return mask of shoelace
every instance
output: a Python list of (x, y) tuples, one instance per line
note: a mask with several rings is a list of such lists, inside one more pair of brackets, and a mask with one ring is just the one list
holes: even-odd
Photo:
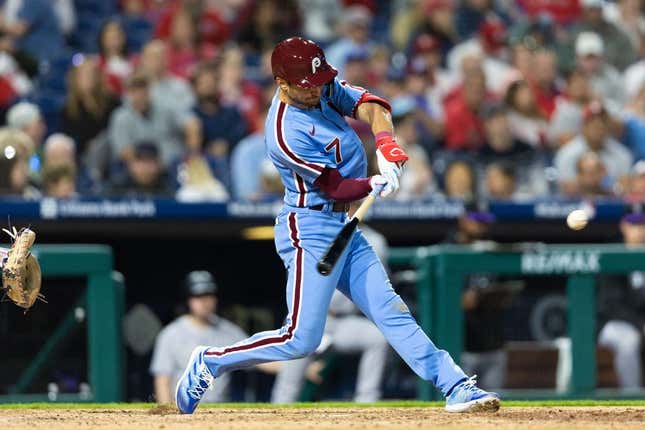
[(207, 367), (204, 365), (200, 373), (197, 374), (197, 384), (187, 392), (195, 399), (200, 400), (205, 393), (205, 391), (209, 389), (213, 381), (213, 377)]
[(461, 389), (462, 390), (468, 393), (472, 393), (475, 394), (481, 390), (476, 386), (477, 379), (477, 375), (473, 375), (462, 383), (460, 387)]

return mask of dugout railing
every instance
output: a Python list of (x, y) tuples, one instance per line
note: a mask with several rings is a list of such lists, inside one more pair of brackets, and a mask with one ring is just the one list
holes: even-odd
[[(80, 277), (85, 279), (85, 289), (75, 304), (58, 324), (38, 352), (26, 366), (10, 389), (8, 394), (0, 395), (0, 403), (53, 401), (76, 402), (118, 402), (124, 400), (124, 359), (121, 324), (125, 303), (124, 283), (121, 275), (113, 271), (113, 255), (110, 247), (98, 245), (41, 245), (35, 247), (33, 251), (40, 263), (44, 280), (43, 292), (46, 296), (57, 292), (47, 288), (46, 278), (63, 277)], [(76, 394), (27, 394), (29, 388), (37, 377), (54, 357), (55, 347), (84, 323), (87, 327), (88, 371), (89, 391)]]
[[(464, 344), (464, 316), (461, 304), (462, 291), (468, 276), (476, 274), (566, 276), (567, 314), (567, 329), (571, 342), (572, 373), (568, 389), (563, 393), (552, 390), (545, 390), (507, 392), (511, 398), (567, 398), (624, 397), (625, 393), (596, 390), (596, 276), (622, 274), (645, 270), (645, 247), (628, 248), (620, 244), (591, 244), (569, 245), (517, 244), (513, 245), (500, 245), (486, 249), (452, 245), (441, 245), (417, 248), (395, 248), (391, 250), (389, 262), (393, 267), (410, 265), (416, 272), (416, 283), (419, 323), (437, 344), (449, 351), (458, 363)], [(419, 382), (418, 394), (421, 399), (436, 399), (436, 391), (427, 383)]]

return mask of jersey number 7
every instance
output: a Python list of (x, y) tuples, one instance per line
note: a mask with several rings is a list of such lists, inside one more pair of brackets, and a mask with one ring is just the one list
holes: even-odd
[(337, 164), (342, 162), (342, 158), (340, 144), (340, 139), (336, 138), (331, 142), (325, 146), (325, 151), (329, 152), (333, 149), (335, 152), (335, 160)]

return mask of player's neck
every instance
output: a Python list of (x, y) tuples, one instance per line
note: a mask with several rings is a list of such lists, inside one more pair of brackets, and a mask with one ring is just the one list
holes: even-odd
[(278, 96), (281, 101), (287, 104), (303, 110), (313, 109), (319, 106), (319, 104), (317, 104), (313, 106), (300, 103), (296, 101), (287, 95), (285, 92), (280, 89), (279, 92)]

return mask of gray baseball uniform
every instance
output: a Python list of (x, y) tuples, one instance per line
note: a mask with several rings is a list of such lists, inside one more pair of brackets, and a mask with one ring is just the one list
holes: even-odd
[[(213, 315), (210, 327), (198, 327), (187, 315), (178, 318), (163, 329), (157, 337), (149, 372), (155, 376), (160, 375), (167, 375), (171, 377), (171, 388), (174, 389), (176, 382), (181, 375), (190, 357), (192, 350), (200, 345), (227, 346), (249, 337), (240, 327), (225, 319)], [(212, 389), (207, 391), (204, 396), (202, 402), (220, 402), (229, 400), (229, 394), (230, 374), (225, 374), (218, 378)]]
[[(357, 376), (357, 380), (354, 398), (355, 402), (373, 402), (379, 400), (381, 396), (381, 384), (388, 351), (388, 343), (375, 325), (365, 317), (361, 315), (352, 301), (336, 290), (332, 297), (326, 322), (324, 334), (319, 351), (330, 346), (340, 353), (361, 353)], [(297, 401), (305, 380), (306, 369), (314, 359), (313, 355), (299, 359), (285, 361), (276, 378), (272, 392), (271, 403), (292, 403)], [(384, 237), (379, 233), (363, 225), (360, 227), (364, 235), (384, 264), (387, 260), (387, 244)]]

